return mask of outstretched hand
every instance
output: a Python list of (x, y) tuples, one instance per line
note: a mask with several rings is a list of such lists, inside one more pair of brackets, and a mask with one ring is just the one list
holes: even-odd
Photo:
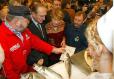
[(65, 52), (65, 48), (64, 47), (58, 48), (54, 47), (52, 51), (53, 53), (57, 54), (64, 53)]

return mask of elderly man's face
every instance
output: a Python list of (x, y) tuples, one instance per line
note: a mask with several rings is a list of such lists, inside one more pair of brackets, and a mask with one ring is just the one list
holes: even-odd
[(53, 3), (53, 8), (55, 9), (59, 9), (57, 8), (61, 9), (61, 1), (59, 1), (55, 0)]
[(84, 18), (83, 19), (83, 15), (79, 15), (81, 16), (75, 16), (74, 21), (74, 23), (75, 27), (79, 28), (83, 22)]
[(44, 19), (45, 21), (45, 17), (47, 14), (47, 9), (44, 7), (39, 7), (37, 11), (37, 13), (33, 13), (33, 18), (39, 23), (43, 23)]
[(29, 23), (29, 20), (21, 16), (19, 16), (16, 21), (15, 24), (15, 25), (14, 29), (18, 31), (19, 32), (23, 32), (27, 27)]

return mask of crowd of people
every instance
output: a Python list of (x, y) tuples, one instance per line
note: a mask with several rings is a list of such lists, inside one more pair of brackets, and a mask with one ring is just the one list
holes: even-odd
[[(95, 29), (92, 27), (91, 23), (102, 16), (103, 15), (112, 7), (112, 0), (1, 0), (0, 5), (0, 50), (1, 48), (0, 55), (0, 72), (4, 74), (4, 76), (8, 79), (20, 79), (20, 75), (27, 72), (33, 71), (32, 67), (34, 63), (41, 65), (47, 66), (47, 67), (59, 62), (60, 54), (66, 50), (64, 49), (66, 45), (76, 48), (75, 53), (77, 53), (86, 49), (90, 51), (98, 50), (91, 45), (90, 40), (91, 39), (95, 37), (99, 36), (92, 34)], [(111, 69), (104, 67), (104, 69), (100, 68), (100, 69), (95, 67), (96, 70), (102, 72), (112, 72)], [(111, 60), (111, 56), (106, 52), (110, 52), (104, 48), (106, 53), (110, 58), (106, 58)], [(99, 44), (101, 44), (101, 42), (96, 38), (95, 41)], [(88, 31), (87, 33), (86, 28), (89, 28)], [(96, 66), (101, 67), (101, 64), (98, 65)], [(86, 31), (86, 36), (85, 34)]]

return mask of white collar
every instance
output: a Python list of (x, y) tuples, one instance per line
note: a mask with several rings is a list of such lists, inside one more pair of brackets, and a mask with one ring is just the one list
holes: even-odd
[(36, 22), (32, 15), (31, 14), (31, 19), (36, 26), (40, 23)]

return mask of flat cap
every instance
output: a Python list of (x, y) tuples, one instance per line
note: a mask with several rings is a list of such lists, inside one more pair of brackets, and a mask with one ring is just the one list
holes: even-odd
[(17, 6), (9, 5), (9, 14), (16, 16), (25, 16), (23, 17), (28, 16), (30, 15), (30, 11), (28, 7), (24, 6)]

